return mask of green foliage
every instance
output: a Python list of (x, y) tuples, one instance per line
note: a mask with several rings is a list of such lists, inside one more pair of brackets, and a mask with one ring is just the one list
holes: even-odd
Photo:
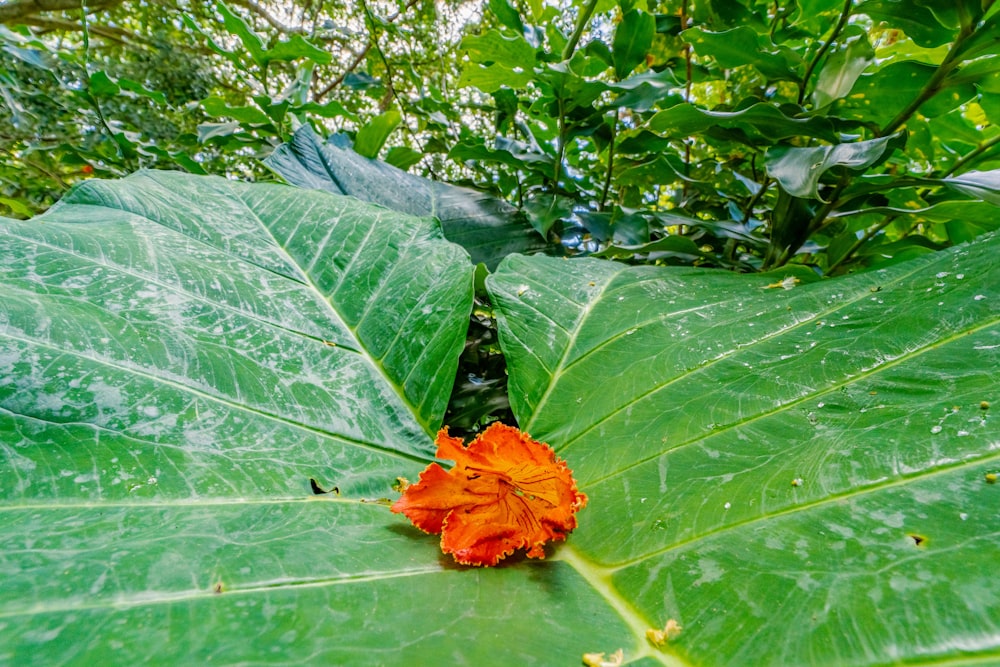
[[(997, 193), (989, 185), (975, 194), (949, 187), (949, 179), (976, 167), (996, 180), (1000, 138), (992, 90), (1000, 67), (995, 28), (1000, 16), (992, 3), (969, 2), (947, 10), (907, 2), (818, 2), (794, 4), (779, 12), (772, 2), (664, 3), (639, 7), (625, 4), (593, 19), (593, 31), (580, 41), (580, 23), (562, 28), (545, 13), (519, 18), (539, 21), (521, 29), (504, 6), (497, 10), (501, 26), (463, 44), (470, 59), (461, 79), (496, 100), (498, 134), (492, 139), (479, 134), (463, 136), (449, 153), (521, 203), (528, 215), (545, 216), (535, 227), (554, 230), (578, 250), (649, 262), (648, 246), (681, 235), (704, 252), (675, 254), (660, 260), (753, 270), (803, 262), (821, 273), (863, 269), (902, 241), (942, 247), (976, 236), (983, 228), (918, 214), (885, 213), (884, 205), (917, 211), (970, 196), (991, 200)], [(717, 226), (665, 224), (660, 214), (666, 212)], [(517, 58), (502, 57), (480, 46), (486, 39)], [(553, 197), (566, 200), (556, 221), (549, 214)], [(613, 39), (605, 39), (608, 23), (614, 24)], [(928, 134), (928, 120), (939, 121)]]
[(411, 175), (383, 162), (367, 158), (352, 148), (350, 140), (342, 136), (334, 136), (324, 145), (309, 127), (303, 127), (295, 135), (292, 141), (279, 147), (265, 162), (289, 183), (336, 194), (349, 195), (411, 215), (432, 216), (438, 220), (447, 239), (460, 245), (469, 253), (474, 263), (482, 263), (492, 270), (508, 254), (534, 252), (548, 248), (543, 238), (536, 234), (512, 206), (501, 200), (482, 193), (424, 179)]
[(24, 216), (48, 206), (70, 185), (89, 176), (122, 176), (140, 167), (180, 167), (196, 173), (224, 169), (225, 162), (197, 142), (197, 124), (202, 118), (197, 111), (185, 108), (187, 103), (206, 94), (216, 83), (216, 75), (205, 58), (185, 50), (190, 38), (163, 21), (152, 32), (141, 50), (129, 51), (119, 47), (91, 48), (87, 44), (55, 45), (31, 35), (26, 29), (10, 30), (0, 25), (0, 108), (9, 113), (0, 112), (0, 194), (20, 203), (23, 208), (11, 211)]
[[(697, 268), (632, 266), (600, 259), (509, 255), (486, 281), (509, 363), (511, 404), (522, 427), (556, 447), (590, 498), (577, 530), (540, 562), (518, 560), (494, 569), (459, 568), (439, 553), (437, 537), (423, 534), (383, 506), (397, 475), (413, 479), (432, 457), (431, 435), (440, 423), (472, 303), (473, 267), (462, 249), (444, 239), (437, 223), (318, 191), (145, 171), (119, 182), (89, 181), (35, 221), (0, 220), (0, 486), (3, 655), (8, 662), (189, 664), (213, 661), (265, 664), (577, 664), (584, 653), (622, 650), (629, 665), (872, 664), (895, 662), (988, 662), (1000, 659), (1000, 584), (995, 576), (998, 470), (996, 404), (1000, 299), (997, 236), (856, 275), (821, 280), (806, 266), (749, 276)], [(655, 648), (645, 636), (672, 618), (683, 628), (668, 644)]]
[[(513, 204), (550, 243), (580, 254), (599, 253), (633, 263), (694, 264), (752, 271), (800, 263), (822, 274), (856, 271), (893, 257), (899, 248), (943, 248), (975, 237), (996, 225), (941, 217), (972, 199), (995, 200), (996, 187), (955, 188), (950, 180), (972, 170), (993, 184), (1000, 169), (1000, 50), (997, 39), (1000, 11), (992, 0), (939, 5), (907, 0), (804, 0), (779, 7), (765, 0), (566, 3), (562, 8), (494, 0), (481, 18), (468, 7), (412, 2), (377, 5), (319, 3), (311, 13), (299, 7), (288, 10), (300, 23), (285, 24), (264, 5), (220, 2), (184, 14), (180, 29), (167, 9), (144, 8), (141, 25), (128, 18), (129, 2), (118, 1), (105, 11), (109, 18), (156, 36), (149, 44), (111, 40), (100, 11), (81, 22), (83, 38), (56, 44), (39, 38), (24, 26), (2, 33), (6, 54), (0, 65), (5, 100), (25, 117), (5, 164), (3, 200), (22, 214), (44, 208), (68, 185), (91, 173), (120, 176), (142, 165), (267, 178), (258, 163), (304, 127), (347, 135), (360, 155), (487, 192)], [(48, 141), (38, 140), (45, 107), (62, 117)], [(651, 247), (687, 249), (667, 255), (646, 252)]]

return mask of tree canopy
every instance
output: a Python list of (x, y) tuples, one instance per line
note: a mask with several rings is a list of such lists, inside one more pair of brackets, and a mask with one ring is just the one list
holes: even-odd
[(342, 133), (357, 153), (432, 179), (472, 186), (514, 205), (555, 248), (631, 261), (719, 266), (750, 271), (804, 262), (822, 273), (845, 271), (948, 247), (995, 228), (1000, 175), (1000, 56), (997, 52), (998, 15), (993, 2), (928, 3), (917, 0), (670, 1), (642, 3), (601, 0), (555, 5), (531, 2), (318, 2), (142, 3), (119, 0), (83, 3), (12, 1), (1, 6), (0, 90), (10, 113), (0, 124), (5, 149), (0, 167), (4, 205), (20, 216), (42, 210), (75, 181), (92, 176), (121, 176), (143, 166), (274, 179), (259, 162), (306, 125), (325, 135)]

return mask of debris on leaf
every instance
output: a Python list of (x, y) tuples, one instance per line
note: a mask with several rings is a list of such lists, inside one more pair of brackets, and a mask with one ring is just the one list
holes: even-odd
[(466, 447), (461, 439), (450, 437), (446, 426), (437, 435), (437, 458), (455, 461), (455, 465), (447, 471), (436, 463), (430, 464), (421, 474), (418, 482), (409, 486), (390, 509), (407, 516), (416, 527), (430, 534), (442, 533), (441, 549), (465, 565), (492, 566), (519, 548), (526, 548), (528, 558), (544, 558), (545, 542), (563, 540), (577, 525), (575, 513), (586, 505), (587, 497), (578, 491), (572, 472), (548, 445), (536, 441), (516, 428), (495, 422)]
[(981, 401), (980, 406), (979, 406), (981, 410), (988, 410), (990, 407), (990, 403), (987, 401)]
[(782, 288), (788, 290), (792, 289), (797, 284), (802, 281), (798, 278), (793, 276), (789, 276), (781, 280), (762, 287), (766, 289)]
[(620, 648), (609, 656), (605, 657), (605, 653), (587, 653), (582, 656), (582, 663), (588, 667), (620, 667), (624, 661), (624, 650)]
[(646, 638), (655, 646), (660, 647), (676, 638), (680, 635), (682, 628), (675, 619), (669, 619), (662, 630), (651, 628), (646, 630)]
[(395, 491), (400, 493), (404, 493), (411, 484), (407, 478), (399, 476), (395, 480), (391, 488)]
[(998, 473), (985, 473), (985, 481), (990, 484), (995, 484), (998, 480)]
[(328, 491), (323, 489), (315, 479), (311, 478), (309, 479), (312, 491), (315, 495), (319, 495), (323, 494), (332, 493), (339, 496), (340, 492), (339, 488), (335, 486)]

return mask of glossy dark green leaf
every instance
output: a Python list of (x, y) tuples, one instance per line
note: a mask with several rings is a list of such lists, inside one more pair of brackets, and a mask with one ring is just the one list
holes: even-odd
[(404, 171), (416, 164), (424, 157), (422, 152), (403, 146), (397, 146), (388, 150), (386, 155), (385, 162)]
[(655, 31), (655, 18), (650, 14), (636, 8), (622, 15), (621, 21), (617, 26), (612, 44), (612, 51), (616, 77), (620, 80), (625, 78), (637, 66), (645, 61), (646, 56), (650, 49)]
[(918, 45), (925, 48), (937, 47), (951, 42), (955, 36), (955, 30), (941, 25), (934, 16), (928, 3), (917, 0), (866, 0), (858, 5), (855, 12), (866, 15), (896, 29), (900, 29)]
[(465, 37), (462, 41), (460, 48), (466, 51), (472, 63), (491, 64), (496, 64), (508, 69), (521, 68), (529, 73), (535, 64), (535, 50), (521, 35), (513, 36), (506, 35), (497, 30), (491, 30), (482, 35)]
[(332, 56), (329, 52), (311, 43), (300, 35), (293, 35), (286, 41), (279, 41), (271, 48), (267, 50), (265, 54), (268, 61), (291, 61), (301, 59), (305, 59), (321, 64), (327, 64), (331, 62)]
[(830, 169), (839, 168), (861, 171), (888, 158), (891, 153), (905, 145), (906, 135), (901, 133), (877, 139), (859, 142), (801, 148), (786, 146), (775, 146), (767, 151), (765, 162), (768, 175), (779, 183), (791, 195), (802, 198), (820, 198), (818, 191), (820, 180)]
[(758, 103), (737, 112), (703, 110), (692, 104), (682, 103), (659, 112), (648, 121), (649, 130), (672, 137), (685, 138), (706, 131), (713, 127), (736, 128), (743, 130), (750, 136), (761, 143), (770, 144), (777, 140), (797, 136), (815, 137), (833, 142), (839, 141), (839, 136), (828, 119), (822, 117), (796, 118), (788, 116), (775, 106), (767, 103)]
[[(550, 63), (536, 72), (536, 79), (543, 89), (563, 105), (564, 113), (580, 109), (591, 109), (602, 93), (609, 89), (608, 85), (598, 80), (584, 76), (567, 64), (568, 63)], [(559, 105), (553, 105), (554, 109)]]
[(826, 106), (835, 100), (843, 97), (850, 92), (858, 78), (874, 58), (875, 54), (865, 35), (848, 42), (845, 47), (834, 52), (826, 61), (820, 71), (813, 93), (814, 104), (818, 109)]
[(361, 156), (372, 159), (377, 157), (389, 136), (402, 120), (399, 110), (391, 109), (373, 118), (358, 131), (352, 148)]
[(690, 238), (683, 236), (668, 236), (642, 244), (632, 245), (616, 243), (594, 255), (598, 257), (609, 258), (631, 258), (638, 255), (654, 259), (662, 258), (668, 254), (672, 256), (678, 255), (693, 259), (706, 256)]
[[(276, 42), (273, 47), (267, 47), (262, 38), (244, 19), (222, 2), (217, 2), (216, 6), (223, 17), (223, 23), (228, 32), (237, 37), (259, 67), (266, 67), (273, 61), (288, 61), (304, 58), (320, 64), (328, 64), (332, 59), (332, 54), (312, 44), (300, 35), (294, 35), (289, 39)], [(217, 50), (231, 59), (238, 54), (224, 51), (216, 45)]]
[(670, 91), (682, 86), (674, 74), (670, 69), (666, 69), (661, 72), (650, 70), (621, 81), (608, 84), (608, 89), (621, 93), (613, 102), (614, 107), (624, 107), (640, 112), (646, 112), (658, 105), (667, 106), (683, 102), (680, 97)]
[(491, 10), (501, 24), (509, 28), (519, 35), (524, 35), (525, 28), (519, 12), (512, 6), (508, 0), (489, 0), (488, 5)]
[[(431, 439), (452, 383), (472, 300), (472, 268), (459, 248), (443, 240), (435, 223), (319, 192), (149, 171), (116, 183), (92, 181), (72, 192), (42, 218), (24, 222), (0, 220), (0, 469), (2, 662), (13, 664), (150, 665), (242, 664), (574, 664), (585, 651), (618, 642), (629, 630), (588, 582), (566, 562), (523, 563), (487, 570), (460, 569), (441, 559), (437, 537), (422, 534), (379, 502), (397, 475), (414, 478), (433, 453)], [(581, 617), (602, 621), (583, 635), (576, 630)], [(313, 495), (311, 478), (327, 495)]]
[[(225, 3), (220, 1), (216, 3), (216, 7), (223, 17), (223, 23), (227, 31), (238, 38), (253, 60), (257, 65), (262, 67), (267, 64), (266, 48), (262, 39), (247, 23), (244, 19), (230, 9)], [(222, 53), (221, 47), (216, 47)]]
[(120, 94), (120, 88), (117, 82), (110, 77), (105, 71), (97, 71), (90, 75), (88, 81), (88, 89), (93, 95), (112, 96)]
[(159, 104), (166, 105), (168, 102), (166, 96), (161, 92), (156, 90), (152, 90), (141, 83), (127, 78), (118, 78), (118, 84), (121, 89), (138, 96), (149, 98)]
[(993, 170), (984, 172), (976, 171), (968, 171), (958, 176), (954, 176), (941, 179), (943, 183), (956, 190), (976, 199), (981, 199), (996, 205), (1000, 207), (1000, 170)]
[(976, 84), (979, 89), (996, 92), (1000, 83), (1000, 55), (993, 56), (979, 59), (964, 65), (947, 76), (946, 80), (947, 84), (952, 85)]
[(506, 165), (515, 169), (539, 169), (551, 174), (551, 165), (555, 163), (553, 157), (523, 143), (498, 137), (495, 147), (489, 147), (483, 143), (461, 142), (455, 145), (448, 153), (449, 158), (460, 162), (471, 161), (494, 162)]
[(968, 40), (964, 42), (957, 52), (961, 60), (972, 60), (983, 56), (996, 55), (1000, 49), (1000, 14), (995, 13), (983, 22)]
[(0, 25), (0, 50), (29, 65), (47, 71), (53, 71), (54, 58), (47, 52), (47, 48), (44, 44), (36, 42), (34, 38), (17, 33), (4, 25)]
[(459, 87), (472, 86), (486, 93), (493, 93), (503, 88), (524, 89), (533, 79), (532, 71), (515, 71), (499, 64), (484, 65), (476, 63), (468, 63), (463, 69), (458, 83)]
[[(922, 208), (872, 207), (860, 210), (844, 212), (832, 217), (850, 217), (854, 215), (868, 215), (891, 216), (900, 223), (909, 227), (922, 224), (946, 235), (951, 244), (956, 244), (971, 241), (982, 234), (1000, 229), (1000, 209), (996, 203), (978, 200), (946, 200)], [(939, 247), (926, 243), (921, 237), (913, 241), (935, 251)], [(881, 252), (882, 245), (872, 244), (872, 249), (864, 251), (860, 254)], [(850, 242), (852, 246), (856, 238), (852, 232)], [(900, 239), (898, 243), (905, 246), (907, 239)]]
[(258, 107), (252, 106), (231, 106), (224, 99), (213, 96), (200, 101), (207, 114), (214, 117), (226, 117), (233, 118), (242, 123), (263, 124), (271, 122), (271, 119), (262, 111)]
[[(910, 61), (892, 63), (871, 74), (861, 75), (848, 96), (834, 103), (829, 112), (848, 118), (861, 119), (883, 125), (892, 119), (918, 96), (936, 71), (936, 66)], [(932, 97), (919, 108), (920, 113), (927, 117), (941, 116), (976, 96), (976, 89), (970, 82), (959, 85), (950, 86)]]
[(796, 80), (800, 77), (795, 70), (794, 55), (791, 51), (780, 49), (772, 44), (765, 46), (760, 45), (763, 38), (757, 32), (746, 25), (721, 32), (712, 32), (699, 27), (686, 30), (682, 33), (683, 38), (692, 45), (696, 53), (701, 56), (714, 58), (722, 68), (732, 68), (749, 65), (754, 66), (767, 78), (773, 80)]
[[(1000, 487), (986, 478), (1000, 469), (1000, 423), (991, 415), (1000, 384), (994, 371), (1000, 361), (1000, 239), (993, 238), (858, 275), (806, 284), (793, 269), (770, 276), (539, 258), (510, 257), (488, 281), (509, 366), (511, 404), (523, 429), (556, 446), (591, 499), (578, 529), (556, 555), (586, 575), (627, 621), (634, 636), (622, 639), (626, 661), (696, 665), (877, 665), (898, 662), (995, 662), (1000, 656), (1000, 583), (994, 575), (995, 541), (1000, 535)], [(670, 618), (684, 629), (659, 652), (645, 642), (644, 628), (662, 627)]]
[(512, 206), (487, 194), (418, 177), (383, 162), (366, 159), (333, 138), (325, 145), (307, 125), (300, 129), (290, 142), (276, 149), (265, 163), (290, 183), (302, 187), (349, 195), (412, 215), (438, 217), (446, 238), (466, 248), (475, 264), (481, 262), (492, 268), (510, 252), (530, 253), (545, 249), (548, 245)]

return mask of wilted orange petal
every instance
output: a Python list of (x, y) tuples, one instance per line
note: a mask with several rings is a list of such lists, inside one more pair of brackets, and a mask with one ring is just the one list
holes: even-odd
[(445, 428), (437, 436), (437, 458), (455, 460), (455, 466), (447, 472), (437, 464), (431, 464), (392, 507), (392, 511), (404, 513), (419, 529), (432, 533), (443, 532), (441, 548), (462, 563), (477, 565), (494, 565), (518, 548), (526, 548), (528, 557), (544, 558), (543, 544), (551, 540), (563, 540), (576, 526), (575, 512), (586, 505), (586, 496), (578, 491), (570, 471), (548, 446), (533, 440), (515, 428), (496, 423), (490, 426), (466, 448), (460, 439), (449, 437)]

